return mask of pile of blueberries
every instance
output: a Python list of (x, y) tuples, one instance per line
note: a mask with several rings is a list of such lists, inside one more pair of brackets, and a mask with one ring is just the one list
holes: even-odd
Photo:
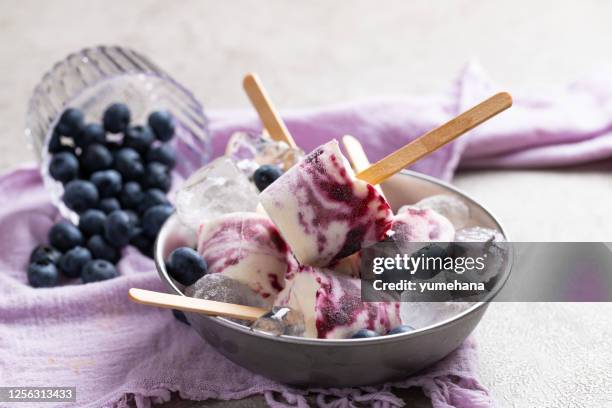
[(48, 170), (51, 177), (63, 184), (64, 190), (62, 199), (67, 207), (79, 214), (78, 227), (63, 219), (49, 230), (49, 245), (39, 245), (31, 252), (27, 281), (34, 287), (52, 287), (59, 283), (60, 273), (69, 278), (80, 278), (85, 283), (104, 280), (118, 276), (115, 266), (121, 256), (121, 248), (132, 245), (151, 258), (153, 243), (162, 225), (174, 210), (165, 196), (172, 184), (171, 171), (176, 162), (176, 153), (169, 144), (175, 133), (175, 120), (168, 111), (156, 111), (150, 114), (146, 125), (132, 125), (130, 109), (123, 103), (114, 103), (104, 111), (102, 123), (85, 123), (85, 116), (81, 110), (70, 108), (63, 112), (53, 132), (48, 148), (51, 158)]

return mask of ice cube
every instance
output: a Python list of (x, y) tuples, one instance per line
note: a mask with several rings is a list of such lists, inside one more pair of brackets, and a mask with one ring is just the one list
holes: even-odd
[(411, 294), (407, 292), (402, 293), (402, 302), (400, 305), (400, 315), (403, 324), (406, 324), (418, 329), (430, 326), (456, 316), (466, 310), (474, 304), (473, 302), (415, 302), (409, 301)]
[(270, 312), (256, 320), (250, 327), (254, 330), (263, 331), (275, 335), (280, 335), (303, 336), (305, 329), (305, 323), (303, 314), (300, 312), (287, 307), (274, 307)]
[(470, 227), (457, 230), (455, 234), (455, 241), (458, 242), (504, 242), (505, 240), (504, 236), (498, 231), (494, 229), (487, 228), (481, 227)]
[(429, 208), (448, 218), (456, 229), (464, 228), (468, 223), (470, 218), (470, 213), (469, 208), (465, 202), (454, 196), (441, 194), (428, 197), (415, 204), (416, 207), (423, 209)]
[(447, 275), (447, 279), (465, 282), (479, 282), (495, 284), (494, 277), (501, 277), (504, 272), (508, 262), (509, 245), (501, 233), (497, 230), (481, 227), (471, 227), (456, 231), (453, 249), (455, 256), (465, 257), (474, 259), (478, 257), (484, 257), (484, 269), (472, 269), (464, 273), (458, 274), (451, 271)]
[(267, 307), (266, 302), (247, 285), (237, 281), (219, 273), (205, 275), (193, 284), (185, 289), (185, 294), (188, 296), (203, 299), (255, 307)]
[(285, 171), (291, 167), (305, 155), (302, 150), (290, 147), (286, 143), (272, 140), (265, 134), (256, 134), (245, 132), (236, 132), (229, 139), (226, 149), (226, 155), (232, 159), (240, 170), (250, 178), (254, 171), (260, 166), (264, 164), (273, 164), (278, 166)]
[(258, 202), (258, 196), (253, 185), (243, 173), (239, 170), (231, 159), (226, 157), (221, 157), (201, 168), (188, 178), (177, 192), (176, 199), (176, 206), (178, 215), (181, 222), (196, 231), (202, 222), (231, 212), (252, 212), (256, 210)]

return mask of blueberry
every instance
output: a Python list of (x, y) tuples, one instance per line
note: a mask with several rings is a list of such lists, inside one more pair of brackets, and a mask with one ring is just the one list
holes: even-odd
[(108, 215), (105, 227), (105, 235), (106, 241), (116, 248), (122, 248), (128, 244), (132, 227), (131, 221), (129, 215), (125, 212), (117, 209)]
[(123, 207), (131, 209), (136, 208), (140, 204), (144, 197), (144, 194), (139, 183), (135, 182), (128, 182), (124, 184), (124, 185), (120, 195), (120, 201)]
[(90, 173), (102, 170), (109, 169), (113, 163), (113, 155), (107, 147), (101, 144), (93, 143), (85, 148), (81, 156), (81, 167)]
[(167, 110), (161, 110), (151, 113), (148, 118), (148, 122), (149, 126), (154, 130), (155, 135), (160, 141), (165, 142), (169, 141), (174, 135), (176, 125), (173, 117)]
[(134, 126), (127, 129), (124, 135), (123, 142), (123, 146), (131, 148), (142, 154), (146, 152), (154, 141), (155, 137), (150, 127), (146, 126)]
[(90, 180), (96, 187), (101, 198), (113, 197), (119, 194), (122, 188), (122, 177), (120, 173), (112, 169), (94, 172), (91, 176)]
[(157, 205), (170, 205), (164, 192), (158, 189), (150, 189), (145, 191), (139, 205), (138, 210), (142, 215), (150, 208)]
[(83, 236), (79, 229), (67, 221), (63, 220), (53, 225), (48, 234), (48, 238), (50, 245), (62, 252), (65, 252), (83, 243)]
[(84, 125), (84, 116), (83, 112), (78, 109), (72, 108), (67, 108), (62, 114), (56, 127), (57, 130), (60, 135), (72, 137), (78, 137)]
[(406, 333), (411, 332), (415, 330), (412, 326), (406, 325), (399, 325), (389, 330), (387, 334), (390, 335), (402, 333)]
[(78, 147), (84, 148), (88, 146), (93, 143), (102, 144), (106, 144), (106, 132), (103, 126), (97, 123), (89, 123), (84, 126), (81, 133), (73, 139), (75, 143)]
[(105, 111), (103, 115), (103, 125), (106, 131), (113, 133), (119, 133), (124, 131), (128, 126), (130, 122), (130, 110), (125, 104), (121, 103), (114, 103), (108, 107)]
[(369, 338), (378, 337), (378, 334), (374, 331), (366, 329), (360, 329), (351, 336), (351, 338), (357, 339), (364, 338)]
[(203, 257), (195, 250), (189, 247), (180, 247), (171, 252), (166, 264), (166, 266), (171, 277), (180, 283), (186, 286), (192, 285), (206, 273), (207, 269), (207, 265)]
[(87, 247), (91, 252), (93, 259), (103, 259), (113, 263), (116, 263), (119, 259), (119, 252), (112, 246), (107, 243), (101, 235), (94, 235), (89, 239), (87, 243)]
[(253, 177), (254, 182), (259, 191), (262, 191), (266, 188), (282, 175), (282, 170), (278, 166), (266, 164), (261, 166), (254, 172)]
[(171, 176), (166, 166), (160, 163), (156, 162), (151, 162), (146, 165), (144, 178), (143, 183), (146, 188), (155, 188), (166, 192), (170, 189), (172, 182)]
[(130, 239), (130, 244), (135, 247), (144, 255), (153, 258), (153, 244), (152, 240), (145, 236), (142, 228), (138, 227), (139, 228), (134, 228), (134, 233)]
[(170, 169), (174, 168), (176, 161), (176, 151), (168, 144), (163, 144), (151, 148), (147, 153), (146, 158), (147, 162), (158, 162), (163, 164)]
[(61, 152), (54, 155), (53, 156), (49, 165), (49, 173), (54, 179), (64, 183), (66, 183), (76, 178), (79, 173), (79, 162), (75, 155), (69, 152)]
[(124, 179), (129, 181), (136, 180), (140, 180), (144, 175), (144, 167), (142, 163), (141, 158), (137, 151), (131, 148), (122, 148), (115, 153), (115, 169), (121, 173)]
[(33, 287), (39, 288), (40, 287), (52, 287), (57, 285), (59, 281), (59, 273), (56, 265), (48, 261), (38, 261), (40, 262), (31, 263), (28, 268), (27, 273), (28, 282)]
[(29, 259), (30, 263), (35, 263), (44, 261), (46, 262), (50, 262), (57, 265), (62, 255), (61, 253), (54, 248), (50, 246), (44, 245), (37, 245), (33, 250), (30, 255)]
[(80, 276), (83, 268), (92, 258), (91, 253), (89, 250), (81, 246), (77, 246), (67, 252), (61, 257), (60, 262), (60, 269), (62, 273), (66, 276), (70, 278), (76, 278)]
[(187, 325), (191, 325), (190, 324), (185, 315), (182, 311), (174, 309), (172, 309), (172, 313), (175, 319)]
[(80, 214), (79, 222), (78, 226), (80, 230), (85, 236), (90, 237), (97, 234), (103, 234), (106, 221), (106, 215), (103, 211), (96, 209), (90, 209)]
[(84, 266), (81, 277), (83, 283), (89, 283), (101, 281), (111, 279), (117, 277), (118, 273), (116, 269), (113, 264), (105, 260), (101, 259), (97, 259), (90, 261)]
[(98, 209), (102, 211), (106, 214), (110, 214), (114, 211), (122, 209), (119, 200), (113, 197), (109, 197), (101, 200), (98, 204)]
[(58, 153), (66, 151), (72, 151), (72, 147), (62, 144), (61, 137), (61, 136), (58, 131), (54, 130), (49, 142), (48, 149), (49, 153)]
[(142, 220), (143, 229), (145, 236), (151, 239), (155, 239), (159, 231), (164, 223), (167, 219), (173, 212), (173, 208), (168, 205), (157, 205), (148, 209), (144, 214)]
[(79, 213), (91, 208), (94, 208), (98, 201), (99, 197), (98, 191), (93, 183), (83, 180), (73, 180), (66, 185), (64, 191), (63, 200), (69, 208)]
[(135, 211), (131, 210), (122, 210), (128, 215), (130, 228), (130, 234), (129, 232), (130, 239), (135, 236), (142, 232), (142, 228), (140, 224), (140, 217)]

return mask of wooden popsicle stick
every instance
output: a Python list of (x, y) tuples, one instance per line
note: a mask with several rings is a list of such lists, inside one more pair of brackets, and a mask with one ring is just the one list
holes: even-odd
[(258, 113), (264, 127), (268, 132), (273, 140), (283, 141), (293, 148), (297, 147), (296, 143), (282, 120), (274, 108), (264, 88), (256, 74), (250, 73), (243, 78), (243, 87), (252, 104)]
[(378, 184), (403, 169), (455, 139), (463, 134), (510, 107), (513, 101), (509, 93), (501, 92), (484, 101), (437, 128), (419, 137), (356, 175), (356, 177), (371, 184)]
[(269, 310), (261, 308), (234, 304), (194, 298), (134, 288), (129, 289), (129, 298), (136, 303), (163, 308), (177, 309), (183, 311), (201, 313), (208, 315), (225, 317), (253, 321), (269, 312)]
[(359, 173), (365, 170), (371, 166), (371, 164), (360, 142), (354, 137), (350, 135), (345, 135), (342, 139), (343, 144), (349, 160), (355, 172)]
[[(358, 173), (366, 169), (371, 166), (371, 164), (363, 147), (359, 141), (354, 137), (350, 135), (345, 135), (342, 139), (343, 144), (349, 160), (354, 171)], [(379, 192), (380, 194), (384, 196), (384, 194), (380, 185), (375, 185), (375, 187)]]

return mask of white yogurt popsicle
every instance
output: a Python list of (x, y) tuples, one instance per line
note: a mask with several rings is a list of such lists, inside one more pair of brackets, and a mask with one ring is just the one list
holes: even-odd
[(224, 215), (203, 223), (200, 227), (198, 234), (198, 251), (208, 263), (208, 273), (221, 273), (247, 285), (271, 305), (278, 294), (284, 287), (284, 276), (287, 272), (291, 259), (289, 249), (272, 222), (264, 215), (252, 212), (238, 212)]
[(319, 269), (308, 266), (304, 266), (287, 275), (286, 287), (278, 296), (275, 306), (285, 306), (299, 311), (304, 315), (305, 337), (334, 339), (343, 338), (349, 338), (357, 331), (361, 329), (367, 329), (375, 331), (380, 334), (385, 334), (392, 328), (401, 324), (400, 311), (400, 306), (398, 302), (375, 302), (365, 303), (361, 301), (361, 280), (339, 274), (327, 269)]
[(412, 206), (402, 206), (394, 217), (392, 230), (394, 241), (399, 242), (428, 242), (432, 241), (443, 242), (450, 242), (454, 241), (455, 229), (452, 224), (448, 219), (432, 209), (427, 208), (423, 209)]
[(317, 266), (327, 266), (356, 252), (361, 248), (375, 243), (385, 238), (392, 222), (392, 212), (388, 203), (372, 185), (356, 178), (349, 164), (342, 154), (335, 139), (317, 148), (284, 174), (260, 194), (261, 203), (301, 264)]

